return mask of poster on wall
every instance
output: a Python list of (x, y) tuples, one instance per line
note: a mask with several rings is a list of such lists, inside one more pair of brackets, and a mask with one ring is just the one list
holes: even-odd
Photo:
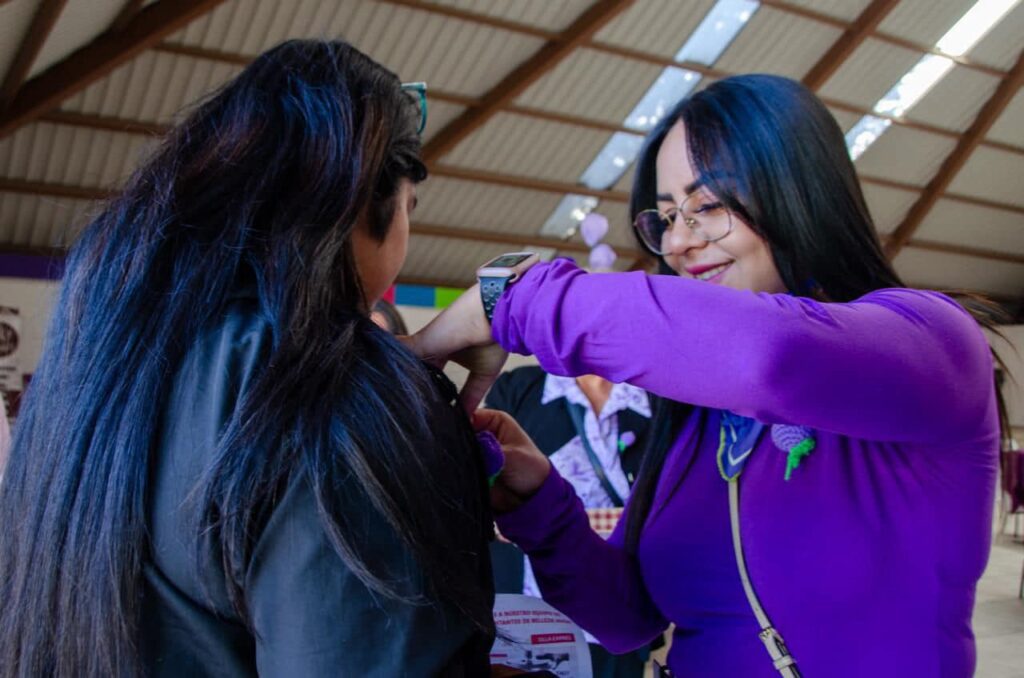
[(21, 340), (21, 320), (18, 309), (0, 305), (0, 391), (8, 392), (13, 391), (20, 391), (22, 387), (18, 356), (18, 351)]

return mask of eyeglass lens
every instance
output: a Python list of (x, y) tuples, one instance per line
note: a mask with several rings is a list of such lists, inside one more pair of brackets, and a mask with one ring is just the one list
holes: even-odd
[(691, 194), (680, 206), (671, 208), (663, 212), (655, 209), (645, 210), (637, 215), (634, 225), (644, 244), (651, 252), (660, 255), (665, 254), (668, 246), (666, 239), (670, 231), (678, 225), (681, 217), (682, 223), (700, 237), (709, 242), (720, 240), (730, 233), (732, 229), (731, 214), (718, 199), (704, 190)]

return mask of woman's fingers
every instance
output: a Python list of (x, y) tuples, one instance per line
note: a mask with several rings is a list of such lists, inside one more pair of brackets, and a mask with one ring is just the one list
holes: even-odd
[(471, 372), (468, 377), (460, 392), (460, 400), (467, 413), (473, 413), (479, 406), (487, 392), (496, 379), (497, 375), (475, 373)]

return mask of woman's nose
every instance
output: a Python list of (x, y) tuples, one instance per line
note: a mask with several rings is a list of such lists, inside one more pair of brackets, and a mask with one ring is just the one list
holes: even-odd
[(705, 246), (707, 242), (694, 231), (690, 226), (685, 223), (685, 217), (677, 211), (672, 227), (666, 230), (663, 239), (663, 249), (666, 254), (681, 256), (689, 250)]

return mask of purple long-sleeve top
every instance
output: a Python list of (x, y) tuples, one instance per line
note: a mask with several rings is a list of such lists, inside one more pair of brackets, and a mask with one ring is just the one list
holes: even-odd
[(743, 594), (731, 544), (726, 483), (715, 466), (722, 408), (770, 424), (797, 424), (812, 428), (817, 447), (785, 481), (786, 456), (766, 434), (760, 438), (740, 478), (741, 529), (749, 573), (762, 603), (806, 676), (968, 676), (976, 659), (970, 622), (976, 586), (989, 551), (999, 434), (991, 354), (979, 326), (957, 303), (941, 294), (907, 289), (877, 290), (851, 303), (822, 303), (793, 296), (739, 291), (680, 277), (632, 273), (588, 275), (565, 260), (536, 266), (505, 292), (495, 311), (492, 336), (509, 351), (535, 355), (546, 372), (570, 376), (595, 374), (695, 406), (667, 456), (635, 556), (625, 550), (623, 523), (607, 543), (590, 530), (585, 512), (569, 485), (553, 471), (538, 492), (520, 508), (497, 519), (502, 532), (527, 552), (544, 596), (615, 652), (638, 648), (675, 623), (669, 664), (679, 676), (777, 676), (757, 635), (758, 627)]

